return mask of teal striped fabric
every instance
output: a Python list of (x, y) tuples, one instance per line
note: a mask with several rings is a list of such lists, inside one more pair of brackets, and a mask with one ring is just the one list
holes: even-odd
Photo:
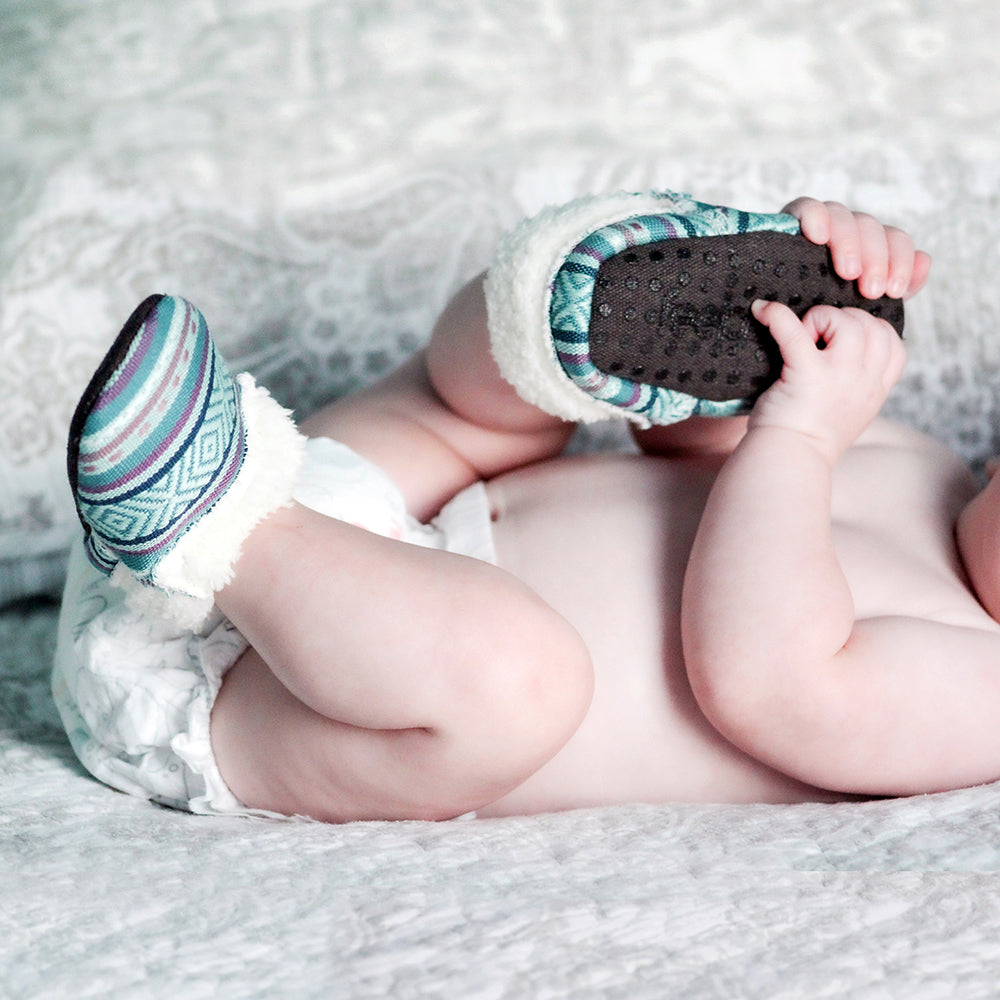
[(240, 470), (245, 452), (245, 439), (237, 386), (213, 343), (203, 316), (193, 305), (178, 297), (154, 296), (142, 303), (126, 324), (83, 395), (71, 426), (68, 461), (77, 509), (87, 535), (87, 550), (93, 564), (108, 574), (120, 560), (142, 581), (151, 582), (157, 565), (183, 534), (224, 495)]

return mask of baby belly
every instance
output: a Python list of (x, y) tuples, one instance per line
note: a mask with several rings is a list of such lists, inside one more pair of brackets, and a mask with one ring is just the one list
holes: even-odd
[(638, 650), (659, 652), (675, 637), (683, 576), (698, 521), (713, 476), (695, 465), (679, 476), (676, 465), (629, 456), (595, 456), (544, 463), (516, 471), (488, 484), (497, 557), (500, 565), (522, 579), (573, 623), (589, 640), (592, 650)]
[(489, 485), (498, 563), (528, 584), (578, 629), (589, 649), (595, 669), (595, 697), (584, 723), (561, 752), (532, 778), (482, 814), (498, 815), (632, 802), (697, 801), (797, 801), (827, 797), (752, 760), (716, 733), (701, 713), (690, 690), (684, 668), (680, 632), (681, 591), (688, 555), (716, 468), (711, 462), (665, 462), (637, 456), (591, 456), (541, 464), (502, 477)]

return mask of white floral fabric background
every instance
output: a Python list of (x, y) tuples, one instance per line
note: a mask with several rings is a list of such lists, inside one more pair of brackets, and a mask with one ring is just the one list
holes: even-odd
[[(64, 433), (78, 394), (131, 307), (152, 290), (181, 293), (201, 306), (234, 368), (250, 368), (299, 414), (376, 376), (422, 343), (439, 308), (458, 284), (486, 265), (501, 229), (544, 204), (605, 187), (671, 186), (744, 207), (774, 208), (805, 190), (889, 213), (965, 267), (997, 262), (991, 234), (1000, 92), (994, 61), (1000, 9), (972, 0), (943, 4), (881, 0), (863, 5), (771, 0), (745, 6), (724, 0), (446, 2), (293, 0), (90, 0), (7, 0), (0, 9), (0, 390), (0, 601), (34, 590), (58, 591), (65, 548), (76, 525), (64, 473)], [(978, 357), (948, 377), (967, 410), (957, 431), (979, 459), (994, 445), (982, 419), (994, 417)], [(964, 287), (962, 293), (993, 314), (989, 298)], [(948, 319), (967, 327), (961, 305)]]

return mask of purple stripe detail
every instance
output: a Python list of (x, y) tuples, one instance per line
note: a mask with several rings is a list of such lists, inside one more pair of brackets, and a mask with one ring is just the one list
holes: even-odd
[[(134, 481), (140, 473), (144, 473), (162, 457), (182, 434), (186, 433), (191, 421), (191, 417), (196, 408), (201, 408), (203, 418), (207, 405), (201, 401), (206, 398), (203, 392), (207, 369), (206, 360), (212, 346), (206, 337), (204, 352), (199, 370), (198, 381), (180, 418), (160, 443), (141, 464), (119, 478), (107, 484), (80, 487), (80, 496), (99, 497), (117, 490)], [(86, 461), (99, 457), (86, 452), (86, 458), (81, 458), (81, 468), (86, 471)], [(158, 475), (162, 475), (164, 470), (159, 470)]]
[(636, 404), (640, 399), (642, 390), (641, 386), (636, 383), (623, 381), (623, 385), (632, 385), (633, 390), (624, 403), (624, 405), (630, 406)]
[[(183, 353), (187, 348), (187, 330), (185, 329), (182, 333), (166, 374), (154, 393), (135, 419), (111, 442), (95, 452), (81, 450), (81, 465), (85, 462), (91, 462), (101, 459), (121, 446), (122, 442), (134, 434), (134, 430), (160, 402), (171, 387), (170, 383), (181, 362)], [(104, 394), (94, 407), (95, 412), (105, 403)], [(210, 346), (206, 340), (206, 347), (202, 357), (202, 368)], [(126, 381), (118, 378), (116, 385), (124, 386)], [(186, 412), (183, 417), (188, 417)]]
[(589, 352), (579, 353), (571, 353), (558, 350), (556, 355), (561, 362), (582, 364), (588, 362), (590, 358)]
[(118, 396), (128, 385), (135, 370), (140, 366), (142, 361), (156, 340), (157, 324), (155, 319), (156, 311), (155, 307), (143, 325), (142, 332), (134, 342), (134, 349), (130, 352), (125, 364), (118, 371), (123, 374), (128, 374), (129, 378), (123, 380), (117, 372), (111, 385), (106, 385), (94, 408), (98, 408), (116, 400)]

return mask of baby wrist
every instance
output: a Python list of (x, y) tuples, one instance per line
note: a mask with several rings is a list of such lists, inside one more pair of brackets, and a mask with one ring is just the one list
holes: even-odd
[(828, 435), (795, 425), (770, 422), (751, 422), (748, 428), (747, 437), (753, 436), (777, 451), (779, 455), (786, 457), (803, 448), (815, 455), (831, 468), (836, 464), (845, 449)]

